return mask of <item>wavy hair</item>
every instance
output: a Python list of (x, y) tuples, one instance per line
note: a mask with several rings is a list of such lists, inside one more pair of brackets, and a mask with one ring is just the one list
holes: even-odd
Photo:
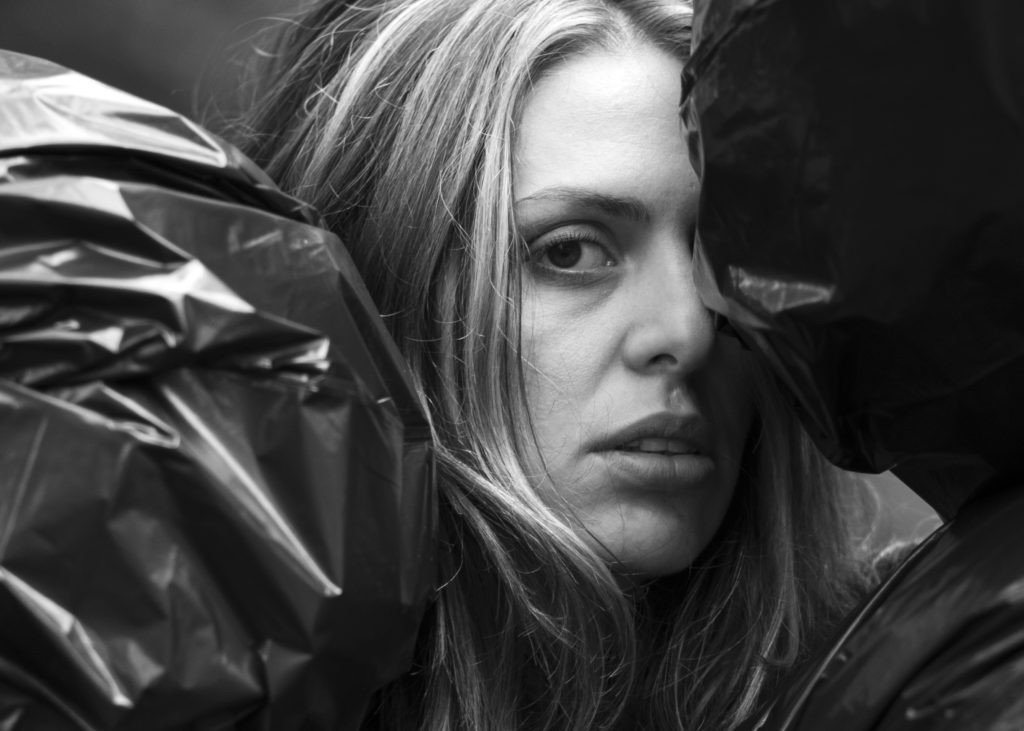
[(561, 60), (593, 50), (648, 42), (683, 60), (689, 53), (691, 10), (686, 2), (663, 0), (329, 0), (284, 26), (258, 78), (261, 87), (248, 120), (236, 130), (241, 145), (285, 190), (315, 205), (346, 243), (428, 403), (439, 446), (442, 548), (438, 596), (421, 629), (414, 670), (384, 689), (371, 724), (375, 728), (444, 730), (665, 728), (727, 729), (748, 717), (775, 682), (849, 606), (863, 579), (849, 517), (863, 514), (787, 413), (767, 376), (757, 377), (758, 423), (748, 442), (742, 476), (724, 523), (709, 546), (687, 571), (632, 589), (533, 488), (520, 458), (532, 433), (525, 401), (519, 338), (520, 273), (525, 255), (512, 212), (512, 166), (518, 119), (534, 83)]

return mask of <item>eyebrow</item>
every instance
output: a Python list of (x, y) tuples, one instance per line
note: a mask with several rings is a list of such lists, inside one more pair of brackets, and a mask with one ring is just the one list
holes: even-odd
[(543, 189), (531, 195), (518, 199), (515, 203), (516, 207), (525, 202), (539, 201), (544, 202), (571, 203), (579, 206), (598, 210), (609, 215), (640, 223), (648, 222), (651, 218), (648, 209), (639, 199), (598, 193), (590, 190), (572, 187), (553, 187)]

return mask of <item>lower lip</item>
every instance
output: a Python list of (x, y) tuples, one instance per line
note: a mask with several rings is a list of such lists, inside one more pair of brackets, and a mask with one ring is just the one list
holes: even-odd
[(710, 483), (715, 470), (715, 463), (711, 457), (701, 454), (669, 454), (632, 451), (610, 450), (597, 453), (606, 463), (610, 474), (619, 482), (640, 489), (665, 490), (676, 490), (687, 487), (694, 487)]

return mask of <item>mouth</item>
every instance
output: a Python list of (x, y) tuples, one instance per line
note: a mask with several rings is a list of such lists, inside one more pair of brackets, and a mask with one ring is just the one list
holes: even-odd
[(684, 439), (672, 438), (647, 437), (636, 439), (616, 447), (612, 451), (668, 456), (703, 455), (701, 449)]
[(638, 420), (606, 434), (592, 444), (594, 451), (674, 457), (693, 456), (712, 457), (712, 430), (707, 420), (696, 414), (682, 415), (659, 413)]

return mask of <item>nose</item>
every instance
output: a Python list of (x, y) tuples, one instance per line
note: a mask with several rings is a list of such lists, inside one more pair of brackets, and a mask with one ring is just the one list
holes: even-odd
[(711, 315), (699, 299), (694, 282), (692, 260), (688, 247), (675, 245), (662, 247), (662, 255), (649, 256), (635, 273), (627, 302), (631, 312), (628, 318), (629, 326), (623, 342), (624, 355), (627, 365), (638, 372), (686, 375), (696, 371), (708, 361), (714, 345), (715, 331)]

